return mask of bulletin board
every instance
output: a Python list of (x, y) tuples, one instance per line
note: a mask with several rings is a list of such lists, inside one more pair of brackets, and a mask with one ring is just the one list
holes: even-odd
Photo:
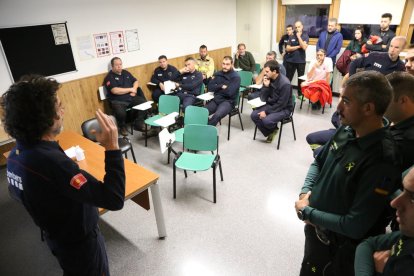
[(62, 23), (58, 23), (41, 25), (18, 27), (8, 28), (0, 28), (0, 39), (2, 51), (8, 66), (9, 71), (14, 82), (19, 80), (22, 75), (29, 74), (38, 74), (46, 76), (51, 76), (69, 72), (76, 71), (76, 67), (70, 41), (66, 22)]

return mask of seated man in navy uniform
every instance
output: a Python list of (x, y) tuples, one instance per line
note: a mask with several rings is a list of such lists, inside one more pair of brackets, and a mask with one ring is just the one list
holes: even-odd
[(183, 111), (185, 112), (186, 107), (194, 104), (197, 100), (196, 96), (200, 94), (203, 81), (203, 77), (202, 73), (196, 70), (196, 59), (190, 57), (185, 60), (185, 67), (180, 70), (180, 76), (176, 82), (176, 89), (177, 93), (176, 94), (180, 99), (181, 103), (183, 107)]
[(395, 71), (405, 71), (404, 63), (400, 60), (399, 56), (401, 52), (404, 48), (406, 43), (406, 38), (402, 36), (396, 36), (391, 40), (390, 45), (388, 52), (372, 52), (361, 57), (356, 59), (350, 63), (349, 76), (351, 76), (360, 70), (374, 70), (386, 75)]
[(214, 98), (205, 106), (209, 111), (209, 115), (213, 114), (211, 118), (209, 119), (208, 124), (214, 126), (224, 117), (229, 114), (234, 107), (236, 103), (237, 93), (239, 93), (240, 84), (241, 80), (239, 74), (233, 70), (233, 59), (229, 56), (224, 56), (222, 63), (222, 70), (215, 73), (213, 77), (210, 81), (208, 87), (208, 92), (214, 92)]
[(292, 90), (290, 82), (288, 78), (280, 73), (280, 69), (279, 64), (274, 59), (265, 63), (264, 68), (264, 74), (263, 85), (261, 92), (260, 99), (267, 104), (254, 110), (251, 114), (251, 118), (258, 128), (267, 139), (266, 142), (271, 143), (278, 131), (277, 124), (283, 119), (289, 116), (293, 108), (292, 94)]
[(414, 275), (414, 170), (413, 167), (403, 179), (403, 187), (404, 191), (396, 198), (391, 202), (391, 206), (396, 209), (396, 214), (400, 231), (398, 231), (383, 235), (371, 237), (361, 243), (357, 248), (355, 256), (355, 275), (362, 276), (380, 275), (387, 276), (410, 276)]
[(168, 64), (168, 60), (166, 56), (165, 55), (161, 55), (158, 59), (159, 63), (159, 66), (154, 70), (154, 74), (151, 78), (151, 82), (157, 85), (155, 89), (153, 90), (152, 94), (152, 98), (154, 102), (158, 104), (160, 96), (165, 94), (164, 82), (167, 81), (174, 81), (178, 78), (180, 74), (176, 67), (173, 66)]
[(64, 109), (56, 92), (60, 86), (55, 80), (37, 76), (29, 76), (11, 86), (3, 96), (2, 106), (5, 113), (3, 120), (6, 132), (17, 141), (16, 147), (12, 149), (7, 161), (7, 178), (11, 196), (22, 203), (36, 224), (43, 232), (49, 248), (59, 261), (65, 275), (109, 275), (108, 261), (103, 237), (98, 226), (98, 207), (110, 210), (119, 210), (124, 206), (125, 182), (124, 161), (118, 145), (118, 131), (115, 123), (98, 109), (96, 115), (101, 129), (94, 130), (98, 141), (105, 149), (105, 169), (106, 173), (102, 182), (80, 169), (76, 162), (68, 158), (55, 139), (61, 131), (63, 124)]
[(364, 71), (351, 76), (344, 86), (338, 108), (341, 124), (334, 136), (323, 148), (310, 167), (301, 190), (299, 198), (295, 203), (298, 218), (305, 222), (305, 245), (304, 256), (300, 275), (354, 275), (354, 256), (356, 247), (362, 239), (384, 232), (383, 215), (389, 203), (389, 196), (397, 190), (401, 183), (401, 172), (398, 161), (398, 149), (388, 129), (389, 125), (388, 121), (383, 120), (383, 116), (391, 100), (392, 94), (392, 88), (384, 76), (378, 72), (372, 71)]
[[(120, 130), (120, 134), (124, 136), (128, 135), (126, 128), (126, 116), (127, 118), (126, 110), (136, 105), (146, 102), (145, 96), (139, 86), (138, 80), (127, 71), (122, 69), (122, 60), (118, 57), (113, 57), (111, 61), (112, 70), (107, 75), (104, 81), (108, 94), (107, 96), (111, 104), (112, 109)], [(134, 127), (137, 131), (145, 131), (144, 122), (146, 112), (138, 110), (133, 110), (135, 120)]]

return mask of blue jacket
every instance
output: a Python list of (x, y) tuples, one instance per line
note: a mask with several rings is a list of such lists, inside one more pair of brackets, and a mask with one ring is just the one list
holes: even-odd
[(159, 88), (159, 84), (169, 80), (171, 81), (175, 81), (180, 75), (179, 71), (174, 66), (170, 65), (168, 65), (166, 69), (162, 69), (161, 67), (157, 67), (154, 71), (154, 73), (152, 77), (151, 78), (151, 82), (156, 84)]
[[(337, 55), (340, 51), (342, 46), (343, 38), (342, 34), (336, 30), (333, 35), (329, 43), (327, 50), (326, 56), (331, 58), (333, 62), (333, 64), (335, 64)], [(317, 52), (320, 48), (324, 49), (325, 43), (328, 35), (327, 31), (324, 31), (320, 34), (316, 47)]]
[[(237, 97), (237, 93), (239, 93), (240, 84), (241, 80), (239, 74), (233, 70), (226, 72), (220, 71), (216, 72), (213, 77), (210, 81), (208, 85), (208, 92), (214, 92), (214, 97), (213, 101), (219, 104), (223, 102), (228, 101), (234, 106), (235, 105), (235, 101)], [(227, 86), (227, 89), (222, 89), (223, 84)]]
[(201, 87), (203, 82), (203, 78), (202, 73), (199, 72), (195, 70), (193, 73), (185, 73), (180, 76), (178, 80), (178, 82), (180, 85), (179, 92), (190, 94), (196, 96), (200, 94)]

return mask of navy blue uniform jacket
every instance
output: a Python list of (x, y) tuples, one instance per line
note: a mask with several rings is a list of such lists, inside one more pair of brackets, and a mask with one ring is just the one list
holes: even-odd
[(162, 83), (169, 80), (171, 81), (175, 81), (179, 76), (180, 74), (178, 70), (174, 66), (170, 65), (169, 64), (165, 70), (160, 67), (157, 67), (154, 71), (154, 73), (152, 77), (151, 78), (151, 82), (159, 86), (159, 83)]
[(277, 78), (271, 81), (268, 87), (263, 86), (261, 90), (262, 91), (260, 97), (263, 102), (266, 102), (266, 107), (265, 111), (267, 115), (268, 114), (282, 111), (286, 110), (290, 113), (293, 109), (292, 94), (292, 90), (291, 85), (289, 80), (285, 75), (279, 74)]
[(399, 59), (396, 61), (392, 61), (389, 56), (387, 52), (372, 52), (367, 55), (356, 59), (350, 63), (349, 72), (350, 76), (356, 73), (357, 68), (362, 68), (365, 70), (372, 70), (377, 71), (385, 75), (386, 75), (395, 71), (405, 71), (405, 66), (403, 62)]
[(132, 98), (133, 98), (129, 93), (121, 95), (117, 95), (112, 93), (111, 90), (116, 87), (123, 88), (129, 88), (133, 87), (134, 82), (138, 80), (130, 74), (128, 71), (124, 70), (123, 69), (120, 76), (112, 71), (109, 72), (105, 78), (104, 83), (107, 89), (108, 94), (107, 95), (109, 100), (119, 101), (126, 102), (131, 102)]
[(78, 167), (77, 163), (67, 157), (57, 142), (41, 141), (33, 146), (26, 146), (18, 142), (16, 146), (9, 155), (7, 163), (7, 177), (11, 194), (18, 198), (24, 205), (37, 225), (45, 232), (48, 238), (61, 244), (72, 243), (83, 240), (97, 227), (98, 215), (98, 206), (110, 210), (117, 210), (122, 208), (124, 203), (125, 187), (124, 161), (120, 150), (110, 151), (105, 151), (105, 168), (106, 172), (103, 183)]
[(195, 96), (199, 95), (201, 90), (201, 86), (203, 82), (203, 78), (202, 73), (196, 70), (192, 73), (185, 73), (180, 76), (178, 82), (180, 85), (181, 90), (179, 91), (189, 94), (195, 95)]
[[(216, 72), (213, 77), (210, 81), (208, 85), (208, 92), (214, 92), (214, 97), (213, 101), (219, 104), (225, 101), (229, 101), (234, 107), (237, 96), (237, 93), (239, 93), (240, 84), (241, 80), (239, 74), (233, 70), (226, 72), (220, 71)], [(228, 87), (226, 89), (222, 89), (223, 84)]]

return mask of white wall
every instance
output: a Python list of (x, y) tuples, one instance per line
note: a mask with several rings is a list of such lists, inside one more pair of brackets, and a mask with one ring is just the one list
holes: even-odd
[(265, 56), (268, 51), (271, 50), (272, 42), (272, 4), (273, 0), (258, 0), (254, 1), (248, 0), (237, 0), (237, 43), (246, 43), (246, 49), (252, 53), (257, 63), (263, 63), (265, 60)]
[[(129, 67), (156, 61), (159, 55), (164, 54), (171, 58), (197, 52), (200, 45), (205, 44), (211, 49), (237, 45), (236, 40), (236, 0), (214, 0), (204, 1), (176, 0), (172, 1), (164, 0), (155, 1), (133, 0), (116, 1), (78, 0), (39, 0), (35, 1), (15, 0), (0, 0), (0, 28), (9, 27), (53, 23), (67, 21), (67, 25), (78, 72), (56, 76), (57, 80), (63, 82), (101, 73), (107, 71), (109, 61), (114, 55), (83, 61), (79, 60), (75, 39), (79, 36), (131, 29), (138, 29), (141, 50), (119, 54), (124, 63), (124, 67)], [(6, 68), (3, 57), (0, 57), (0, 94), (4, 92), (12, 82)]]

